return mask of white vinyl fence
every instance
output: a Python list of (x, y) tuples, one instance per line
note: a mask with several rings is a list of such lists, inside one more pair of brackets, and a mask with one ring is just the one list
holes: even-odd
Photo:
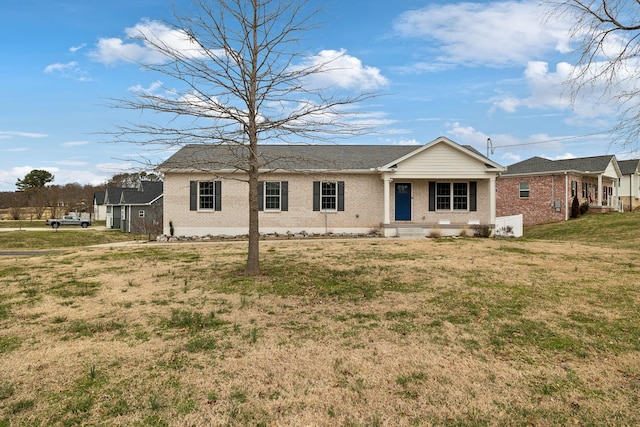
[(517, 215), (500, 217), (496, 217), (495, 236), (498, 237), (523, 237), (523, 214)]

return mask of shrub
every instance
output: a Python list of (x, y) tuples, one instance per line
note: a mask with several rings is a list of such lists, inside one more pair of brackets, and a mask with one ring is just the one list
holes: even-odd
[(581, 213), (581, 209), (577, 196), (574, 196), (571, 207), (571, 218), (577, 218), (579, 217)]
[(580, 205), (580, 213), (581, 215), (587, 213), (589, 209), (589, 203), (587, 202), (585, 202)]
[(489, 225), (485, 224), (477, 224), (472, 226), (474, 233), (474, 237), (486, 237), (484, 238), (490, 237), (491, 233), (491, 229)]
[(438, 228), (432, 228), (429, 233), (429, 237), (436, 239), (440, 238), (442, 235), (442, 233), (440, 229)]

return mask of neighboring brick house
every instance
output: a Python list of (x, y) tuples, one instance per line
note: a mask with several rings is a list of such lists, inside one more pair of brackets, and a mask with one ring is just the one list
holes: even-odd
[[(497, 175), (505, 169), (470, 147), (462, 146), (442, 136), (424, 146), (369, 145), (260, 145), (261, 179), (258, 190), (260, 233), (368, 233), (375, 229), (389, 237), (398, 236), (409, 231), (424, 236), (436, 229), (443, 235), (456, 235), (475, 226), (495, 227), (495, 183)], [(248, 234), (248, 186), (245, 173), (238, 170), (236, 152), (247, 147), (224, 145), (187, 145), (169, 158), (157, 169), (164, 174), (164, 233), (169, 234), (172, 230), (177, 236), (240, 235)]]
[(636, 159), (634, 160), (624, 160), (618, 161), (622, 175), (618, 194), (624, 211), (628, 212), (633, 211), (639, 207), (640, 207), (640, 160)]
[(539, 157), (534, 157), (507, 167), (507, 171), (501, 174), (496, 183), (496, 216), (504, 216), (522, 214), (524, 226), (550, 222), (564, 221), (570, 219), (573, 196), (577, 196), (580, 204), (589, 203), (590, 209), (603, 210), (618, 209), (618, 184), (622, 173), (614, 155), (601, 156), (569, 159), (555, 161)]

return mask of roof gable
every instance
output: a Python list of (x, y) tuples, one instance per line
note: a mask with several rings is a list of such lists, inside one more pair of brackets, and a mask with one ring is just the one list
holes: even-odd
[(384, 165), (381, 169), (387, 169), (398, 165), (409, 160), (413, 157), (419, 156), (424, 152), (436, 150), (436, 147), (443, 146), (450, 148), (449, 152), (455, 152), (485, 166), (499, 170), (505, 170), (505, 168), (484, 156), (471, 146), (464, 146), (456, 143), (445, 137), (442, 136), (420, 147), (391, 163)]

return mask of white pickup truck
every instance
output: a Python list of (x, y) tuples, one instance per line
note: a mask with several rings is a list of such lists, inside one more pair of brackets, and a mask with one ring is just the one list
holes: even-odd
[(73, 225), (80, 226), (83, 228), (86, 228), (91, 225), (91, 219), (84, 219), (79, 217), (75, 215), (66, 215), (59, 219), (48, 219), (45, 225), (49, 225), (53, 228), (56, 229), (61, 226)]

